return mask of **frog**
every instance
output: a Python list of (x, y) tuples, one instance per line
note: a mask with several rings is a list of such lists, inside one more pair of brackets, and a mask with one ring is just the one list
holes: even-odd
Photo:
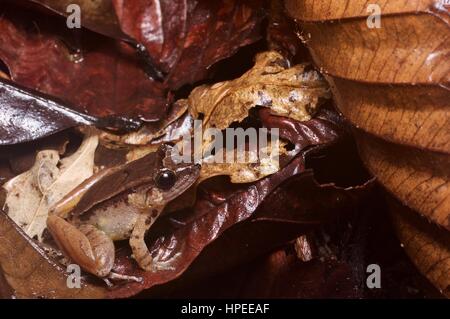
[(156, 271), (160, 268), (154, 261), (145, 241), (145, 237), (150, 228), (163, 213), (167, 204), (182, 194), (196, 182), (200, 173), (200, 165), (191, 163), (179, 163), (172, 158), (171, 147), (163, 144), (158, 150), (132, 162), (101, 170), (93, 175), (69, 193), (51, 208), (47, 220), (47, 228), (56, 243), (63, 253), (87, 272), (103, 279), (122, 279), (139, 281), (140, 278), (118, 274), (113, 271), (115, 256), (115, 241), (128, 240), (132, 253), (132, 257), (137, 263), (140, 268), (146, 271)]

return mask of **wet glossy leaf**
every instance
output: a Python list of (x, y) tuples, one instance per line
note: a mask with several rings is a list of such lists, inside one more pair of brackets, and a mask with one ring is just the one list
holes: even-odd
[(254, 42), (261, 37), (261, 23), (264, 16), (264, 1), (258, 0), (245, 1), (239, 0), (224, 1), (210, 0), (178, 0), (172, 1), (150, 0), (137, 0), (133, 1), (113, 0), (118, 18), (123, 31), (144, 45), (158, 68), (167, 74), (166, 82), (171, 89), (176, 89), (186, 84), (191, 84), (205, 78), (208, 73), (208, 68), (216, 62), (232, 55), (241, 47)]
[(94, 125), (95, 119), (72, 110), (48, 98), (34, 94), (36, 93), (15, 85), (11, 82), (0, 78), (0, 111), (2, 115), (0, 118), (0, 145), (6, 145), (15, 144), (41, 138), (71, 127), (81, 125)]
[(35, 91), (19, 86), (8, 80), (0, 79), (0, 111), (2, 115), (0, 118), (0, 145), (11, 145), (36, 140), (72, 127), (86, 125), (94, 125), (98, 127), (113, 129), (137, 129), (142, 122), (119, 117), (115, 118), (100, 118), (91, 116), (78, 112), (52, 97), (47, 96)]

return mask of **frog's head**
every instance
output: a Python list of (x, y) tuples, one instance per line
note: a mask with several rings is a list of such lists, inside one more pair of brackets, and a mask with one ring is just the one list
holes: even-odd
[(155, 186), (159, 191), (166, 203), (174, 199), (183, 193), (197, 181), (200, 173), (200, 168), (199, 164), (178, 162), (174, 160), (173, 156), (172, 147), (168, 145), (164, 145), (159, 148), (158, 152), (159, 162), (153, 176)]

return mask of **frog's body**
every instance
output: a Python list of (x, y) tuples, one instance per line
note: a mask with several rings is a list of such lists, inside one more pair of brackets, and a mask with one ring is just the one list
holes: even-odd
[(114, 241), (124, 240), (129, 239), (140, 214), (140, 208), (128, 203), (126, 199), (122, 198), (113, 200), (107, 205), (103, 205), (81, 216), (75, 216), (71, 221), (73, 225), (91, 224), (103, 232)]
[(168, 152), (167, 146), (139, 160), (110, 169), (109, 172), (100, 172), (87, 180), (75, 190), (68, 195), (53, 208), (47, 222), (48, 229), (62, 250), (85, 270), (100, 277), (109, 277), (114, 263), (115, 253), (113, 241), (128, 239), (133, 253), (133, 257), (143, 270), (152, 271), (155, 267), (150, 253), (144, 239), (146, 233), (163, 211), (166, 204), (184, 192), (198, 179), (199, 169), (196, 165), (176, 164), (167, 156)]

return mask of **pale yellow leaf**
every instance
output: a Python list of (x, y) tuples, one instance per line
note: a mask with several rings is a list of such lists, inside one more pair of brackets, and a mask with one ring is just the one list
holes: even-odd
[(309, 120), (322, 100), (330, 97), (329, 88), (325, 81), (317, 71), (308, 69), (306, 64), (300, 64), (289, 68), (289, 63), (280, 53), (273, 51), (257, 54), (254, 67), (239, 78), (229, 81), (217, 83), (213, 85), (203, 85), (194, 89), (188, 98), (189, 110), (196, 119), (203, 113), (203, 128), (214, 127), (221, 130), (227, 128), (232, 122), (240, 122), (247, 117), (250, 109), (256, 106), (269, 107), (274, 114), (292, 118), (299, 121)]
[(49, 208), (82, 182), (93, 174), (94, 168), (94, 154), (98, 144), (98, 136), (89, 132), (78, 150), (69, 157), (61, 159), (57, 151), (47, 150), (40, 151), (36, 157), (35, 163), (31, 169), (21, 174), (7, 182), (3, 187), (7, 192), (4, 209), (8, 214), (25, 232), (30, 237), (37, 237), (41, 242), (43, 232), (46, 228), (46, 224)]

